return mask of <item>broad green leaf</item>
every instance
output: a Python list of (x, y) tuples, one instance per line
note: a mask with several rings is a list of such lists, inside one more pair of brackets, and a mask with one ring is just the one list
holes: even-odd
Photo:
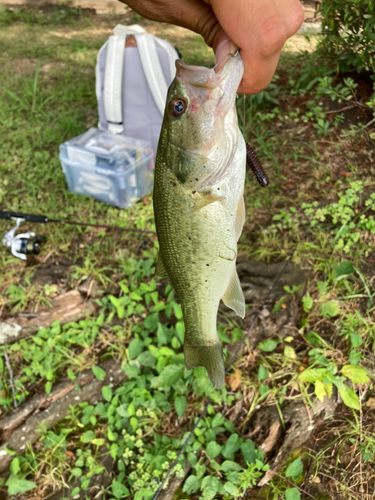
[(136, 417), (131, 417), (130, 420), (130, 424), (134, 432), (137, 429), (138, 425), (138, 421)]
[(76, 378), (76, 374), (75, 376), (74, 372), (70, 369), (67, 370), (67, 375), (70, 380), (74, 381)]
[(216, 458), (219, 454), (221, 450), (222, 446), (214, 441), (210, 441), (207, 446), (206, 451), (209, 457), (212, 459)]
[(181, 320), (183, 317), (181, 306), (175, 302), (173, 302), (172, 307), (173, 305), (174, 314), (176, 318), (176, 319)]
[(176, 331), (177, 335), (181, 342), (185, 341), (184, 340), (185, 328), (184, 322), (180, 321), (178, 321), (175, 326)]
[(128, 354), (130, 359), (133, 359), (138, 356), (141, 352), (144, 346), (144, 342), (141, 340), (136, 338), (131, 341), (128, 347)]
[(98, 380), (102, 380), (105, 378), (106, 374), (106, 373), (101, 367), (97, 366), (93, 366), (92, 369), (92, 371), (94, 375)]
[(220, 413), (216, 413), (216, 414), (213, 418), (211, 424), (211, 426), (214, 430), (214, 428), (222, 426), (224, 422), (224, 418)]
[(167, 327), (159, 322), (157, 328), (157, 338), (159, 342), (159, 344), (166, 344), (168, 341), (168, 332)]
[(260, 365), (258, 371), (258, 380), (263, 381), (261, 380), (266, 380), (269, 376), (267, 371), (265, 367), (262, 365)]
[(260, 384), (259, 388), (259, 392), (261, 397), (265, 396), (270, 390), (270, 389), (269, 385), (265, 384)]
[(10, 470), (13, 475), (17, 475), (20, 470), (20, 464), (19, 459), (20, 458), (16, 457), (11, 461), (10, 466)]
[(321, 380), (317, 380), (315, 383), (315, 394), (318, 399), (322, 402), (323, 401), (325, 396), (327, 396), (327, 393), (325, 388), (325, 384)]
[(238, 472), (242, 470), (242, 468), (240, 465), (233, 461), (229, 460), (225, 460), (222, 464), (221, 466), (221, 470), (224, 472), (234, 472), (232, 471)]
[(106, 439), (100, 438), (96, 438), (91, 441), (91, 443), (97, 446), (102, 446), (104, 444), (105, 440)]
[(346, 365), (342, 367), (341, 372), (342, 374), (354, 383), (360, 384), (369, 382), (369, 378), (366, 373), (364, 369), (359, 366), (353, 365)]
[(346, 386), (345, 385), (345, 389), (344, 389), (340, 387), (338, 389), (340, 395), (345, 405), (352, 409), (359, 410), (360, 408), (359, 399), (357, 394), (351, 389)]
[(129, 417), (127, 410), (128, 405), (124, 404), (122, 405), (121, 405), (116, 408), (116, 412), (122, 417), (126, 418)]
[(314, 332), (310, 332), (306, 335), (306, 339), (311, 345), (316, 346), (320, 345), (322, 342), (322, 340), (320, 336)]
[(33, 489), (36, 488), (36, 484), (34, 482), (23, 479), (17, 477), (13, 477), (12, 474), (7, 481), (6, 484), (8, 487), (8, 491), (9, 495), (16, 495), (22, 493), (24, 493)]
[(90, 443), (93, 439), (95, 435), (93, 431), (92, 430), (88, 430), (82, 434), (80, 438), (81, 442), (86, 443)]
[(236, 494), (236, 492), (237, 494), (235, 485), (231, 482), (226, 482), (224, 485), (224, 489), (226, 492), (234, 497), (235, 497)]
[(185, 396), (181, 395), (182, 396), (177, 396), (175, 399), (174, 404), (176, 412), (179, 418), (183, 417), (182, 416), (185, 412), (187, 405), (187, 401)]
[(294, 488), (288, 488), (285, 492), (285, 500), (301, 500), (301, 498), (300, 493), (298, 489), (293, 487)]
[(361, 336), (356, 333), (350, 333), (349, 336), (350, 341), (353, 348), (355, 348), (360, 347), (363, 343)]
[(52, 389), (52, 383), (53, 382), (50, 381), (46, 382), (45, 386), (45, 390), (46, 394), (50, 394), (50, 393)]
[(204, 495), (212, 500), (215, 496), (220, 486), (220, 482), (219, 481), (216, 477), (212, 476), (205, 476), (202, 482), (201, 488), (203, 492), (204, 490)]
[(313, 306), (313, 300), (309, 294), (306, 294), (302, 299), (302, 303), (304, 312), (309, 312)]
[(102, 389), (102, 395), (104, 399), (108, 402), (110, 402), (112, 398), (112, 391), (111, 387), (107, 386), (103, 386)]
[(132, 401), (128, 406), (127, 408), (127, 412), (129, 416), (134, 416), (135, 414), (135, 407)]
[(167, 387), (171, 386), (179, 380), (184, 370), (184, 366), (172, 364), (165, 367), (162, 371), (159, 376), (152, 379), (152, 387)]
[(298, 375), (299, 380), (303, 382), (315, 383), (318, 380), (322, 378), (322, 375), (315, 369), (306, 369)]
[(243, 455), (246, 464), (250, 463), (251, 464), (255, 463), (256, 455), (254, 442), (250, 439), (247, 439), (241, 446), (241, 451)]
[(196, 493), (200, 486), (200, 483), (195, 475), (190, 475), (186, 480), (184, 483), (183, 488), (183, 492), (188, 494), (189, 495)]
[(156, 312), (148, 315), (145, 319), (143, 323), (144, 327), (152, 332), (154, 332), (157, 328), (158, 324), (159, 314), (160, 313)]
[(232, 330), (232, 341), (235, 342), (243, 338), (243, 331), (239, 328), (237, 327)]
[(338, 303), (334, 301), (329, 301), (327, 302), (322, 304), (320, 310), (321, 314), (323, 317), (332, 318), (338, 316), (340, 313), (340, 308)]
[(303, 471), (303, 465), (301, 459), (302, 458), (297, 458), (290, 464), (286, 470), (285, 475), (285, 477), (289, 478), (289, 477), (293, 479), (294, 481), (298, 479), (301, 475)]
[(82, 474), (82, 470), (83, 469), (75, 467), (77, 468), (75, 468), (71, 469), (70, 473), (75, 477), (80, 477)]
[(194, 377), (193, 388), (197, 396), (208, 395), (212, 393), (213, 389), (212, 385), (207, 375), (206, 369), (203, 367), (196, 367), (194, 370)]
[(290, 346), (285, 346), (284, 351), (284, 356), (288, 359), (296, 359), (296, 353), (294, 349)]
[(361, 359), (361, 353), (360, 351), (356, 351), (352, 349), (350, 352), (349, 356), (349, 360), (351, 365), (357, 365)]
[(240, 448), (243, 442), (241, 438), (235, 433), (228, 438), (228, 439), (224, 445), (223, 449), (222, 450), (222, 455), (229, 460), (232, 460), (235, 452), (237, 452)]
[(122, 483), (118, 481), (114, 481), (111, 485), (112, 493), (116, 499), (120, 499), (125, 497), (129, 495), (130, 493), (127, 487)]
[(343, 261), (342, 263), (337, 266), (334, 267), (334, 270), (333, 275), (335, 280), (337, 280), (345, 276), (347, 276), (353, 273), (354, 269), (354, 268), (353, 264), (349, 261)]
[(192, 452), (189, 452), (187, 456), (189, 464), (193, 467), (195, 466), (198, 460), (197, 456)]
[(107, 437), (109, 441), (115, 441), (117, 438), (117, 433), (114, 433), (110, 427), (108, 427), (107, 432)]
[(265, 352), (270, 352), (274, 350), (277, 346), (279, 342), (273, 339), (267, 339), (263, 341), (262, 341), (258, 344), (258, 348)]
[(156, 358), (152, 355), (150, 351), (143, 351), (136, 359), (137, 362), (141, 365), (149, 367), (153, 367), (154, 366), (156, 362)]

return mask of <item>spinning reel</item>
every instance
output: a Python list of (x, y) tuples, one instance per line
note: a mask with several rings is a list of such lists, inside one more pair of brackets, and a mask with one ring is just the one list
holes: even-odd
[[(23, 260), (27, 260), (27, 255), (35, 255), (40, 254), (41, 246), (46, 239), (46, 237), (41, 235), (36, 234), (33, 232), (29, 232), (18, 234), (16, 234), (20, 227), (20, 223), (30, 218), (22, 214), (18, 214), (7, 212), (0, 212), (0, 218), (13, 220), (16, 221), (16, 226), (7, 232), (2, 239), (2, 243), (5, 247), (9, 248), (14, 256)], [(42, 222), (41, 220), (35, 221), (31, 222)]]

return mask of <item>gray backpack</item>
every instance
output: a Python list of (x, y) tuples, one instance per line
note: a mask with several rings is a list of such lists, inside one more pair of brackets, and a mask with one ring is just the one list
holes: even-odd
[[(119, 24), (113, 29), (114, 33), (99, 51), (96, 67), (96, 93), (98, 102), (99, 118), (99, 130), (108, 130), (113, 133), (150, 141), (155, 157), (161, 127), (168, 88), (175, 75), (175, 60), (179, 58), (176, 50), (167, 42), (149, 34), (139, 25), (124, 26)], [(132, 43), (128, 47), (127, 39), (131, 36)]]

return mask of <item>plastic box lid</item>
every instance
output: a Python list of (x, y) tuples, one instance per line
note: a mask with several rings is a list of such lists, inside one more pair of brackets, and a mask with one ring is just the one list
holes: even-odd
[(81, 166), (83, 164), (87, 167), (91, 166), (109, 170), (112, 175), (122, 173), (129, 168), (136, 164), (146, 155), (152, 153), (149, 142), (120, 135), (115, 135), (108, 131), (102, 131), (95, 128), (90, 128), (87, 132), (79, 136), (60, 145), (60, 155), (63, 159), (67, 159), (71, 165)]

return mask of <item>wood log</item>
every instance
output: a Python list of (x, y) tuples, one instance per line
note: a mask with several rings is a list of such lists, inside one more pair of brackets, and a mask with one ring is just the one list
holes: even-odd
[(40, 437), (40, 428), (49, 429), (65, 418), (70, 407), (85, 401), (96, 403), (103, 400), (101, 389), (107, 385), (115, 387), (121, 384), (127, 376), (121, 368), (121, 364), (112, 359), (105, 362), (99, 366), (107, 373), (102, 381), (95, 379), (91, 369), (83, 371), (74, 382), (67, 380), (57, 385), (49, 395), (37, 395), (11, 414), (0, 420), (0, 428), (7, 440), (0, 448), (0, 472), (5, 471), (13, 457), (6, 452), (5, 447), (20, 453), (24, 451), (27, 444), (34, 444)]
[(95, 307), (93, 301), (85, 299), (81, 293), (77, 290), (72, 290), (52, 299), (52, 307), (44, 307), (40, 309), (35, 317), (18, 317), (0, 323), (0, 345), (8, 344), (16, 342), (21, 339), (34, 334), (42, 327), (48, 328), (54, 321), (59, 320), (62, 325), (71, 322), (76, 322), (83, 319), (94, 311)]

